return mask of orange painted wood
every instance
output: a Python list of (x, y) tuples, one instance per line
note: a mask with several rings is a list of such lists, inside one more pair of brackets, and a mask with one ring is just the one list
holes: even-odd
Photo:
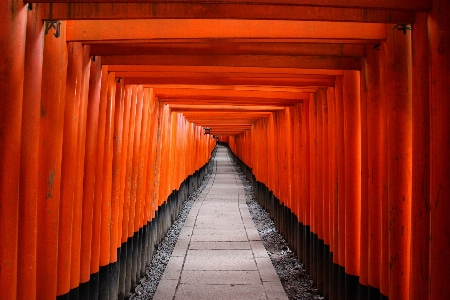
[(336, 76), (343, 75), (343, 70), (317, 69), (306, 69), (284, 68), (276, 68), (276, 69), (265, 67), (229, 67), (223, 66), (219, 67), (205, 66), (171, 66), (170, 68), (166, 66), (127, 65), (109, 65), (108, 69), (117, 73), (122, 72), (150, 72), (161, 73), (161, 76), (173, 76), (172, 72), (187, 74), (194, 76), (199, 73), (210, 73), (217, 74), (213, 76), (218, 76), (221, 74), (230, 74), (225, 76), (237, 77), (246, 75), (256, 77), (260, 76), (263, 77), (272, 76), (279, 77), (288, 76), (286, 77), (295, 76), (293, 77), (304, 75), (321, 75)]
[[(151, 65), (174, 66), (224, 66), (247, 67), (293, 68), (316, 69), (332, 69), (355, 70), (360, 70), (359, 58), (355, 57), (347, 57), (341, 56), (337, 57), (325, 56), (291, 56), (259, 55), (192, 55), (188, 56), (178, 55), (148, 55), (122, 56), (113, 55), (104, 57), (104, 64), (121, 65)], [(75, 41), (81, 41), (78, 39), (72, 39)]]
[(337, 76), (335, 88), (336, 110), (336, 125), (337, 131), (336, 135), (337, 143), (337, 155), (338, 177), (338, 233), (338, 264), (343, 267), (346, 267), (345, 260), (346, 259), (345, 252), (346, 248), (345, 237), (345, 176), (345, 162), (344, 131), (344, 117), (343, 82), (343, 78)]
[(330, 246), (331, 242), (330, 224), (332, 224), (332, 216), (330, 208), (331, 203), (330, 200), (330, 191), (329, 184), (330, 180), (329, 176), (330, 170), (329, 140), (329, 102), (327, 92), (325, 89), (321, 91), (323, 92), (322, 101), (322, 129), (323, 157), (322, 161), (323, 165), (323, 173), (322, 177), (323, 187), (323, 202), (324, 236), (324, 244)]
[(317, 93), (313, 93), (315, 94), (311, 94), (309, 104), (309, 126), (310, 138), (309, 142), (310, 146), (310, 167), (309, 171), (310, 181), (310, 220), (311, 232), (318, 234), (317, 213), (318, 192), (317, 188), (318, 182), (318, 151), (317, 128)]
[(382, 221), (381, 217), (382, 211), (382, 183), (381, 179), (382, 173), (383, 132), (382, 130), (383, 126), (382, 117), (384, 113), (382, 109), (381, 98), (380, 52), (367, 46), (366, 67), (366, 78), (362, 83), (366, 86), (368, 138), (368, 166), (369, 170), (368, 185), (368, 198), (367, 196), (369, 214), (368, 217), (369, 226), (368, 255), (369, 264), (368, 275), (368, 285), (375, 288), (380, 288), (381, 250), (382, 243), (381, 238), (381, 233)]
[(67, 45), (68, 58), (67, 67), (67, 75), (65, 91), (65, 100), (63, 137), (62, 150), (61, 175), (61, 192), (59, 222), (58, 240), (57, 295), (62, 295), (67, 294), (70, 290), (70, 286), (72, 238), (72, 233), (73, 223), (79, 221), (73, 219), (77, 170), (76, 171), (77, 159), (80, 102), (83, 56), (83, 46), (79, 43), (68, 42)]
[(360, 83), (359, 72), (353, 71), (344, 72), (343, 82), (344, 121), (345, 178), (345, 269), (347, 274), (360, 276), (360, 229), (361, 207), (361, 126), (360, 103)]
[[(387, 0), (380, 0), (372, 1), (368, 3), (357, 0), (350, 0), (344, 3), (337, 0), (311, 0), (307, 1), (291, 0), (283, 0), (281, 3), (274, 0), (256, 0), (258, 1), (250, 0), (241, 1), (233, 0), (227, 0), (226, 3), (239, 3), (262, 4), (281, 4), (303, 5), (324, 6), (352, 8), (352, 7), (361, 8), (375, 8), (379, 9), (388, 8), (398, 10), (429, 10), (431, 7), (431, 0), (421, 1), (417, 0), (409, 1), (402, 0), (394, 2)], [(94, 0), (95, 3), (110, 2), (124, 3), (133, 2), (133, 0)], [(70, 2), (72, 0), (54, 0), (55, 2), (60, 3)], [(181, 0), (180, 3), (191, 2), (187, 0)], [(164, 3), (170, 1), (160, 1), (157, 1)], [(40, 1), (45, 2), (45, 0), (37, 0)], [(220, 3), (223, 1), (217, 1)]]
[(367, 93), (368, 95), (367, 87), (365, 83), (367, 70), (365, 60), (362, 60), (362, 65), (360, 74), (360, 107), (361, 129), (361, 192), (360, 201), (361, 205), (360, 228), (360, 267), (359, 282), (367, 287), (368, 283), (368, 269), (370, 264), (369, 257), (369, 219), (368, 182), (369, 178), (368, 149), (368, 141), (371, 137), (368, 133), (368, 98)]
[(301, 22), (281, 20), (268, 21), (264, 20), (237, 20), (187, 19), (151, 19), (149, 20), (89, 20), (67, 21), (67, 41), (117, 40), (183, 38), (253, 38), (263, 38), (267, 39), (276, 38), (294, 39), (300, 37), (304, 38), (364, 39), (386, 39), (386, 25), (381, 23), (361, 23), (357, 24), (353, 22), (301, 21)]
[(0, 286), (0, 298), (9, 299), (16, 299), (17, 287), (18, 264), (19, 222), (19, 206), (20, 196), (18, 188), (20, 181), (21, 146), (22, 103), (24, 94), (24, 83), (25, 39), (27, 28), (27, 10), (22, 3), (8, 0), (0, 4), (0, 16), (5, 26), (0, 35), (1, 42), (0, 47), (1, 54), (0, 75), (0, 89), (2, 93), (2, 100), (0, 106), (0, 135), (2, 143), (0, 150), (0, 195), (1, 199), (0, 214), (0, 222), (1, 226), (0, 233)]
[(137, 198), (138, 182), (139, 167), (140, 151), (141, 139), (142, 119), (143, 97), (143, 90), (142, 86), (137, 86), (135, 92), (137, 93), (133, 96), (135, 103), (135, 107), (134, 134), (134, 138), (132, 152), (132, 161), (131, 165), (132, 169), (131, 176), (130, 198), (129, 207), (130, 205), (128, 232), (128, 236), (132, 237), (134, 233), (138, 231), (138, 226), (139, 224), (137, 212), (137, 207), (140, 207), (139, 199)]
[(91, 274), (90, 270), (92, 250), (92, 228), (94, 203), (96, 166), (97, 158), (97, 140), (99, 113), (101, 80), (102, 76), (101, 58), (96, 57), (95, 61), (91, 61), (89, 81), (88, 104), (87, 110), (86, 133), (84, 172), (83, 191), (82, 214), (81, 241), (81, 258), (80, 281), (82, 283), (88, 282)]
[[(27, 286), (27, 288), (17, 288), (17, 299), (36, 299), (36, 266), (37, 232), (37, 192), (38, 188), (39, 144), (39, 135), (35, 131), (39, 131), (40, 119), (40, 101), (42, 77), (43, 43), (43, 27), (34, 26), (40, 22), (39, 18), (43, 10), (37, 9), (34, 11), (28, 11), (27, 16), (27, 20), (24, 65), (24, 80), (27, 84), (23, 89), (22, 120), (27, 120), (22, 122), (21, 133), (20, 161), (19, 208), (18, 239), (17, 266), (17, 286), (22, 287)], [(0, 292), (2, 298), (8, 297)], [(0, 280), (0, 285), (2, 285), (3, 280)]]
[[(389, 235), (388, 227), (389, 223), (388, 206), (389, 167), (388, 164), (388, 136), (387, 129), (388, 123), (386, 111), (388, 111), (387, 89), (383, 80), (380, 85), (381, 93), (379, 99), (380, 109), (383, 113), (381, 115), (381, 121), (379, 122), (382, 139), (382, 143), (380, 151), (381, 161), (381, 209), (381, 267), (380, 278), (381, 276), (380, 288), (381, 294), (385, 296), (389, 296)], [(386, 55), (385, 47), (380, 47), (380, 74), (381, 80), (387, 76), (386, 63), (385, 65)]]
[(308, 79), (297, 79), (263, 78), (253, 79), (255, 78), (223, 78), (203, 77), (205, 78), (176, 77), (162, 78), (158, 76), (156, 77), (145, 77), (145, 74), (137, 74), (143, 77), (131, 76), (133, 77), (127, 77), (128, 74), (122, 74), (121, 77), (125, 77), (126, 84), (142, 84), (147, 85), (170, 84), (203, 85), (266, 85), (289, 86), (304, 87), (327, 86), (334, 86), (334, 79), (316, 79), (312, 78)]
[(124, 106), (123, 129), (123, 139), (122, 146), (121, 167), (120, 184), (119, 215), (118, 225), (119, 235), (119, 241), (124, 244), (128, 238), (128, 228), (129, 190), (130, 192), (128, 183), (130, 171), (129, 167), (129, 147), (130, 139), (133, 135), (130, 132), (131, 118), (135, 118), (131, 116), (132, 110), (132, 86), (124, 86)]
[(124, 193), (124, 197), (122, 226), (122, 243), (127, 241), (129, 237), (131, 237), (134, 231), (131, 225), (131, 213), (132, 205), (131, 207), (132, 181), (133, 169), (134, 143), (136, 126), (136, 122), (137, 94), (137, 86), (131, 86), (127, 92), (129, 93), (127, 97), (130, 97), (130, 109), (128, 137), (126, 165), (125, 186)]
[[(303, 198), (302, 191), (302, 185), (304, 181), (302, 171), (303, 167), (302, 160), (302, 125), (301, 118), (302, 120), (301, 111), (298, 104), (293, 107), (292, 114), (293, 119), (292, 122), (292, 141), (293, 147), (292, 151), (293, 155), (293, 175), (292, 190), (293, 210), (297, 217), (300, 223), (304, 224), (303, 211), (303, 202), (307, 200)], [(264, 138), (265, 134), (260, 135)]]
[(315, 232), (320, 240), (324, 241), (324, 227), (326, 221), (324, 219), (324, 173), (323, 169), (324, 153), (323, 128), (323, 109), (324, 93), (323, 89), (319, 89), (316, 94), (315, 103), (315, 108), (316, 126), (315, 138), (316, 152), (316, 164), (315, 166), (316, 182), (315, 186), (316, 192), (315, 206), (316, 230)]
[(72, 259), (71, 263), (70, 288), (72, 289), (77, 287), (81, 282), (81, 266), (82, 254), (81, 250), (82, 232), (83, 209), (84, 185), (85, 160), (86, 154), (87, 125), (88, 109), (88, 101), (91, 59), (89, 53), (89, 46), (83, 46), (82, 76), (80, 84), (80, 97), (79, 120), (76, 166), (76, 174), (74, 199), (73, 218), (74, 221), (72, 231), (72, 248), (71, 253)]
[(143, 187), (144, 183), (144, 172), (145, 150), (147, 139), (148, 106), (148, 95), (142, 87), (140, 94), (140, 96), (142, 99), (141, 120), (140, 139), (139, 147), (138, 152), (139, 150), (137, 165), (138, 168), (137, 171), (138, 172), (136, 182), (136, 203), (135, 220), (134, 229), (136, 233), (143, 225), (143, 218), (144, 213), (143, 209), (144, 205)]
[(120, 246), (121, 242), (120, 219), (121, 211), (123, 208), (123, 191), (124, 187), (121, 183), (122, 175), (124, 172), (122, 165), (124, 143), (123, 142), (125, 138), (124, 133), (125, 105), (125, 88), (122, 81), (116, 84), (114, 124), (113, 158), (112, 161), (112, 187), (111, 210), (111, 261), (117, 261), (117, 250)]
[(385, 44), (386, 56), (386, 72), (385, 83), (389, 104), (387, 113), (388, 117), (388, 156), (389, 178), (388, 203), (389, 228), (389, 268), (390, 272), (389, 297), (393, 299), (400, 299), (409, 298), (410, 254), (411, 215), (412, 169), (412, 110), (411, 67), (411, 33), (404, 34), (398, 31), (390, 31)]
[(304, 167), (302, 171), (302, 177), (304, 178), (304, 182), (302, 185), (302, 195), (304, 200), (303, 205), (304, 217), (304, 225), (311, 226), (310, 208), (311, 204), (310, 199), (311, 192), (310, 187), (310, 179), (311, 181), (310, 172), (311, 163), (310, 156), (311, 147), (310, 140), (310, 122), (309, 120), (311, 103), (312, 102), (308, 101), (298, 105), (302, 108), (300, 112), (302, 117), (302, 140), (303, 148), (302, 154)]
[(423, 237), (430, 235), (430, 149), (430, 90), (429, 81), (430, 71), (428, 33), (428, 17), (427, 13), (417, 13), (416, 18), (415, 29), (412, 33), (412, 87), (414, 92), (412, 94), (412, 130), (413, 134), (412, 146), (413, 150), (412, 155), (412, 188), (411, 211), (411, 261), (410, 278), (410, 300), (429, 299), (429, 262), (430, 258), (429, 251), (429, 240)]
[(409, 24), (414, 22), (414, 13), (410, 11), (358, 8), (319, 7), (290, 5), (291, 6), (272, 4), (250, 5), (239, 3), (127, 3), (69, 3), (71, 4), (54, 3), (45, 7), (45, 19), (134, 19), (157, 18), (203, 18), (207, 17), (213, 19), (248, 19), (287, 20), (310, 20), (335, 21), (396, 23)]
[(336, 120), (336, 107), (335, 88), (327, 88), (328, 114), (328, 136), (329, 170), (329, 190), (330, 212), (330, 224), (329, 228), (330, 232), (330, 250), (333, 254), (333, 262), (337, 264), (338, 262), (338, 245), (339, 241), (338, 230), (338, 179), (337, 152), (337, 140), (336, 129), (337, 125)]
[(449, 259), (450, 249), (448, 233), (450, 232), (448, 217), (450, 213), (450, 205), (443, 197), (449, 193), (449, 156), (450, 142), (446, 133), (449, 129), (449, 117), (450, 108), (448, 100), (450, 93), (448, 81), (450, 68), (449, 55), (449, 21), (445, 13), (450, 9), (448, 1), (432, 0), (433, 10), (429, 16), (429, 34), (431, 61), (430, 69), (431, 79), (430, 89), (431, 113), (430, 127), (431, 147), (430, 153), (431, 161), (431, 176), (430, 180), (431, 188), (431, 213), (430, 218), (431, 222), (430, 267), (430, 299), (435, 299), (450, 293), (450, 286), (446, 279), (450, 277)]
[(91, 275), (99, 272), (101, 253), (101, 241), (102, 237), (101, 235), (102, 213), (102, 200), (105, 195), (103, 194), (105, 182), (105, 176), (108, 175), (104, 173), (105, 145), (105, 138), (107, 106), (108, 67), (104, 65), (102, 67), (99, 107), (97, 142), (97, 151), (95, 163), (95, 175), (94, 198), (92, 230), (91, 259)]
[(257, 41), (253, 42), (252, 40), (237, 42), (231, 42), (227, 39), (222, 39), (216, 38), (212, 41), (193, 41), (189, 39), (181, 39), (176, 42), (156, 41), (150, 41), (146, 43), (91, 43), (91, 55), (105, 56), (108, 55), (140, 55), (150, 53), (157, 55), (208, 55), (212, 53), (219, 55), (304, 55), (308, 56), (313, 55), (346, 56), (365, 56), (364, 44), (350, 43), (304, 43), (297, 40), (294, 42), (273, 42), (269, 40)]
[(114, 138), (114, 126), (115, 104), (116, 87), (115, 72), (107, 72), (106, 100), (105, 127), (104, 146), (103, 173), (103, 185), (101, 209), (100, 240), (100, 266), (105, 266), (112, 262), (117, 261), (111, 259), (111, 249), (113, 249), (114, 255), (116, 257), (116, 251), (111, 245), (111, 234), (118, 234), (113, 232), (112, 231), (111, 221), (112, 209), (112, 173)]
[(62, 156), (66, 79), (67, 69), (67, 48), (65, 40), (65, 23), (61, 21), (61, 35), (58, 39), (51, 33), (44, 36), (44, 44), (42, 78), (40, 120), (39, 136), (40, 140), (39, 155), (39, 169), (38, 206), (38, 224), (37, 228), (38, 244), (43, 246), (37, 248), (37, 267), (36, 271), (37, 277), (37, 291), (36, 295), (38, 299), (54, 299), (57, 294), (58, 242), (58, 234), (60, 223), (59, 215), (60, 211), (61, 164)]
[(152, 90), (145, 87), (144, 92), (144, 105), (146, 106), (144, 110), (145, 114), (144, 116), (145, 120), (144, 122), (145, 126), (145, 135), (142, 139), (145, 143), (144, 151), (143, 156), (144, 156), (142, 168), (142, 199), (141, 212), (140, 227), (145, 226), (150, 219), (150, 210), (151, 204), (149, 195), (148, 191), (149, 186), (148, 182), (149, 164), (149, 152), (151, 145), (151, 126), (154, 121), (151, 112)]

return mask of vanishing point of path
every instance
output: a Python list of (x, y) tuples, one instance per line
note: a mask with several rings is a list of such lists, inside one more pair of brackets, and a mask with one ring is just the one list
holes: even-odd
[(258, 299), (288, 299), (251, 218), (246, 202), (244, 188), (225, 147), (218, 146), (216, 155), (213, 159), (213, 172), (206, 187), (192, 207), (177, 242), (153, 299), (163, 300), (172, 299), (194, 299), (198, 300), (207, 299), (221, 300)]

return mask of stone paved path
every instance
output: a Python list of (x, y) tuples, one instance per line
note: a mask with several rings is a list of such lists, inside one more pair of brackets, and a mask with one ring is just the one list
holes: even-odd
[(161, 300), (174, 299), (193, 299), (197, 300), (210, 299), (218, 300), (263, 299), (288, 299), (251, 218), (246, 202), (244, 189), (240, 179), (232, 164), (226, 148), (218, 145), (217, 153), (213, 161), (213, 173), (206, 187), (191, 209), (168, 264), (153, 299)]

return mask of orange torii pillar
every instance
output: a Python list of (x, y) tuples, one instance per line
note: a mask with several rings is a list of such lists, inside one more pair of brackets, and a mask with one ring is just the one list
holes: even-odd
[(86, 154), (87, 118), (88, 114), (88, 101), (90, 72), (91, 60), (89, 50), (90, 52), (90, 46), (87, 45), (83, 46), (82, 71), (82, 78), (80, 84), (80, 96), (78, 140), (77, 144), (76, 175), (74, 199), (73, 220), (74, 220), (72, 232), (72, 250), (71, 254), (72, 258), (71, 264), (70, 287), (70, 296), (76, 299), (80, 297), (81, 273), (81, 262), (84, 255), (81, 250), (83, 211), (84, 183), (85, 160)]
[(309, 239), (307, 242), (309, 246), (307, 250), (309, 254), (310, 269), (305, 269), (309, 273), (314, 281), (316, 281), (316, 275), (317, 267), (315, 263), (316, 261), (315, 248), (317, 237), (317, 218), (315, 214), (317, 210), (316, 204), (317, 200), (317, 192), (318, 170), (317, 166), (319, 161), (318, 157), (317, 136), (317, 94), (315, 93), (310, 95), (309, 105), (309, 130), (310, 134), (309, 138), (310, 150), (310, 166), (309, 170), (310, 174), (310, 208), (309, 212), (310, 216), (310, 234)]
[(332, 87), (327, 88), (328, 116), (328, 138), (329, 172), (329, 186), (330, 222), (329, 226), (330, 234), (330, 252), (329, 265), (330, 283), (329, 281), (330, 298), (334, 299), (338, 290), (338, 274), (337, 270), (339, 250), (338, 249), (339, 238), (338, 233), (338, 176), (337, 153), (337, 146), (336, 105), (335, 89)]
[(388, 102), (387, 119), (388, 158), (387, 162), (389, 186), (388, 191), (388, 211), (383, 213), (388, 213), (389, 245), (389, 295), (389, 299), (409, 299), (410, 249), (411, 186), (412, 158), (412, 115), (411, 110), (412, 106), (411, 71), (411, 32), (404, 33), (398, 30), (392, 30), (393, 26), (388, 26), (387, 38), (381, 49), (385, 60), (385, 80), (386, 98)]
[(345, 157), (345, 244), (346, 300), (358, 299), (358, 277), (360, 274), (360, 225), (361, 203), (361, 128), (360, 105), (360, 79), (359, 71), (344, 71), (343, 82), (344, 124), (344, 135), (345, 139), (344, 143)]
[(100, 239), (99, 276), (99, 299), (108, 299), (109, 297), (110, 277), (109, 272), (111, 260), (111, 233), (116, 234), (111, 231), (111, 202), (112, 180), (112, 167), (114, 135), (114, 122), (116, 85), (114, 72), (108, 72), (107, 79), (106, 94), (104, 95), (106, 104), (105, 121), (105, 129), (104, 144), (102, 150), (104, 151), (103, 170), (104, 173), (103, 182), (102, 201), (101, 208)]
[(40, 11), (36, 6), (32, 11), (28, 10), (28, 14), (25, 47), (25, 63), (24, 82), (26, 82), (23, 91), (23, 98), (22, 119), (27, 121), (22, 122), (20, 157), (20, 183), (19, 216), (18, 233), (20, 238), (18, 242), (18, 266), (17, 281), (18, 287), (28, 287), (26, 288), (17, 288), (17, 299), (36, 299), (36, 262), (37, 234), (36, 230), (37, 224), (37, 199), (39, 155), (39, 136), (35, 131), (39, 131), (40, 117), (40, 101), (42, 78), (43, 40), (43, 24), (36, 26), (40, 21)]
[(64, 117), (67, 64), (67, 47), (65, 39), (65, 22), (60, 23), (60, 37), (54, 36), (54, 32), (50, 31), (44, 38), (44, 48), (41, 97), (41, 120), (39, 132), (40, 137), (39, 160), (38, 213), (37, 233), (38, 237), (37, 260), (37, 299), (54, 299), (57, 294), (57, 278), (58, 236), (59, 228), (61, 169)]
[(100, 57), (94, 57), (95, 61), (91, 62), (89, 81), (88, 101), (86, 127), (85, 155), (84, 166), (83, 196), (82, 205), (81, 243), (81, 258), (79, 298), (82, 299), (89, 297), (91, 270), (92, 242), (92, 229), (94, 204), (95, 176), (97, 157), (97, 138), (100, 96), (101, 78), (102, 74), (101, 69), (101, 62)]
[(380, 52), (371, 46), (366, 46), (367, 53), (365, 62), (366, 77), (363, 83), (366, 87), (367, 114), (368, 146), (368, 167), (370, 171), (368, 175), (368, 194), (367, 198), (368, 204), (368, 232), (369, 236), (368, 243), (368, 290), (369, 299), (378, 299), (380, 287), (381, 249), (381, 218), (382, 208), (381, 168), (383, 130), (382, 114), (385, 114), (380, 103), (381, 94), (380, 77)]
[(27, 9), (22, 2), (6, 0), (0, 3), (0, 17), (2, 21), (2, 30), (0, 34), (1, 41), (0, 46), (1, 57), (0, 72), (0, 89), (2, 93), (2, 99), (0, 103), (0, 138), (2, 144), (0, 148), (0, 197), (1, 201), (0, 212), (0, 285), (0, 299), (16, 299), (18, 267), (19, 219), (19, 188), (20, 176), (22, 107), (24, 83), (25, 37), (26, 37)]
[(359, 278), (360, 286), (359, 297), (365, 300), (368, 296), (368, 267), (369, 263), (368, 258), (368, 254), (369, 250), (368, 245), (369, 234), (368, 233), (369, 229), (368, 192), (368, 178), (369, 174), (368, 163), (368, 140), (369, 138), (368, 133), (367, 90), (365, 82), (365, 76), (366, 72), (365, 61), (361, 59), (360, 86), (360, 107), (361, 129), (361, 197), (360, 203), (361, 201), (360, 230), (360, 273)]
[(337, 161), (338, 173), (338, 205), (337, 209), (338, 225), (337, 231), (338, 239), (338, 256), (337, 260), (338, 264), (337, 268), (338, 278), (337, 288), (338, 294), (337, 300), (345, 300), (345, 262), (346, 258), (345, 253), (346, 246), (345, 241), (345, 171), (345, 165), (344, 132), (344, 111), (343, 88), (343, 76), (337, 76), (335, 84), (336, 118)]
[(450, 193), (450, 123), (449, 119), (450, 113), (450, 85), (448, 80), (450, 76), (450, 20), (448, 16), (450, 9), (450, 2), (446, 0), (432, 0), (433, 9), (429, 16), (429, 35), (431, 55), (431, 83), (430, 87), (431, 119), (430, 141), (431, 145), (431, 176), (430, 183), (431, 193), (430, 197), (431, 201), (430, 231), (431, 235), (430, 256), (430, 299), (438, 299), (445, 295), (450, 295), (450, 285), (447, 280), (450, 276), (450, 244), (449, 240), (450, 224), (449, 220), (450, 212), (450, 203), (447, 198)]
[(81, 93), (80, 84), (82, 79), (83, 49), (82, 43), (70, 42), (67, 44), (68, 52), (68, 60), (65, 99), (63, 139), (62, 150), (61, 177), (61, 192), (58, 239), (58, 252), (57, 295), (61, 296), (69, 293), (70, 289), (72, 238), (72, 226), (80, 220), (73, 220), (73, 211), (75, 204), (75, 183), (77, 179), (77, 172), (76, 168), (78, 155), (77, 150), (79, 122), (80, 97)]
[(412, 86), (413, 90), (412, 97), (412, 126), (413, 136), (412, 145), (413, 149), (412, 158), (412, 192), (411, 215), (411, 265), (410, 286), (409, 291), (411, 300), (424, 300), (428, 299), (429, 293), (429, 239), (427, 238), (430, 234), (430, 121), (429, 66), (428, 37), (428, 13), (416, 13), (414, 27), (412, 33)]
[(310, 158), (310, 141), (309, 118), (309, 107), (311, 106), (309, 101), (304, 101), (299, 108), (299, 112), (301, 117), (302, 135), (301, 137), (302, 141), (301, 162), (303, 166), (301, 175), (303, 179), (301, 185), (302, 189), (301, 193), (302, 197), (302, 203), (301, 205), (302, 209), (304, 230), (303, 231), (303, 263), (307, 272), (310, 268), (310, 234), (311, 228), (310, 205), (310, 178), (309, 173), (311, 161)]

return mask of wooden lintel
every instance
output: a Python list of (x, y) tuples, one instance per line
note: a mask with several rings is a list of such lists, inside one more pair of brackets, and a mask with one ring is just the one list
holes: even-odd
[(224, 38), (261, 38), (265, 39), (276, 38), (284, 38), (288, 39), (297, 38), (344, 39), (355, 39), (359, 40), (370, 39), (386, 39), (386, 25), (377, 23), (332, 22), (324, 21), (294, 21), (278, 20), (274, 21), (262, 20), (235, 20), (187, 19), (149, 19), (145, 20), (89, 20), (67, 21), (66, 41), (78, 41), (82, 42), (100, 40), (125, 40), (178, 38), (193, 39)]
[(126, 84), (143, 84), (147, 85), (170, 84), (208, 85), (270, 85), (281, 86), (304, 87), (334, 87), (335, 83), (335, 79), (305, 78), (231, 78), (209, 77), (198, 77), (194, 78), (184, 77), (127, 77), (120, 75), (115, 76), (124, 78)]
[[(172, 3), (164, 1), (133, 3), (138, 1), (103, 0), (97, 1), (52, 0), (44, 6), (44, 19), (58, 19), (62, 20), (77, 19), (118, 19), (163, 18), (220, 18), (233, 19), (302, 20), (337, 21), (366, 22), (397, 23), (397, 22), (410, 23), (414, 21), (414, 11), (429, 11), (431, 7), (431, 0), (396, 1), (382, 0), (386, 2), (376, 5), (373, 1), (353, 0), (354, 4), (352, 8), (347, 1), (334, 0), (336, 5), (326, 5), (322, 6), (312, 4), (308, 5), (302, 1), (302, 5), (286, 5), (281, 2), (270, 0), (274, 3), (265, 3), (249, 0), (253, 3), (246, 3), (240, 0), (235, 2), (227, 0), (228, 4), (217, 1), (213, 3), (195, 3), (191, 1)], [(39, 3), (47, 2), (51, 0), (34, 0), (28, 2)]]
[(257, 55), (191, 55), (187, 56), (179, 55), (136, 55), (134, 56), (107, 56), (101, 58), (104, 65), (153, 65), (180, 66), (220, 66), (243, 67), (289, 68), (310, 69), (326, 69), (349, 70), (359, 70), (361, 67), (360, 57), (342, 57), (320, 56), (279, 56)]
[(207, 55), (211, 54), (220, 55), (316, 55), (339, 56), (365, 56), (365, 44), (331, 43), (309, 43), (283, 42), (257, 42), (250, 40), (243, 42), (232, 42), (225, 40), (212, 39), (195, 42), (187, 40), (176, 42), (144, 43), (114, 43), (90, 44), (90, 56), (124, 55), (143, 55), (147, 54), (158, 55)]

